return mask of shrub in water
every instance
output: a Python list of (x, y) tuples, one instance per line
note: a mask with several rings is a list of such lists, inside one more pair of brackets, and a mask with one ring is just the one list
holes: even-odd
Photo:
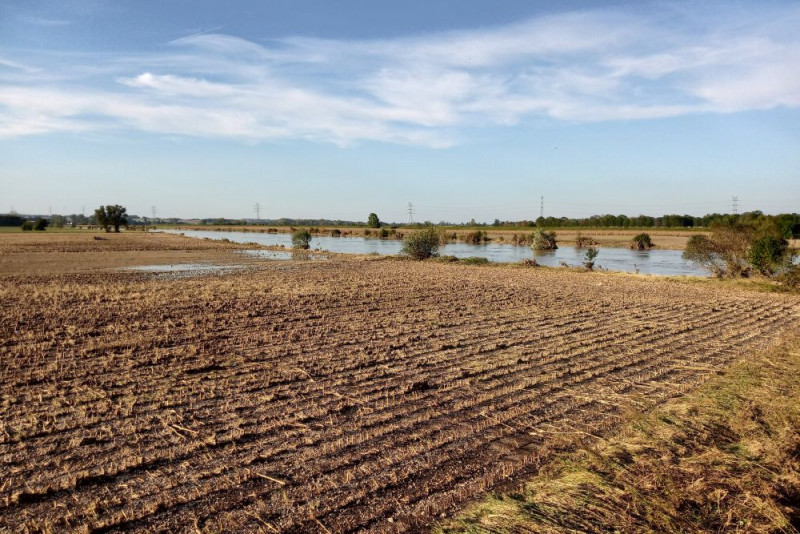
[(310, 248), (310, 242), (312, 238), (311, 234), (305, 229), (301, 229), (293, 232), (292, 237), (292, 244), (293, 248), (297, 249), (306, 250)]
[(635, 236), (632, 240), (630, 244), (630, 248), (634, 250), (648, 250), (654, 246), (654, 245), (648, 233), (642, 233)]
[(402, 251), (402, 253), (407, 255), (416, 260), (421, 260), (437, 256), (440, 242), (440, 236), (438, 231), (433, 227), (426, 227), (415, 231), (405, 236)]
[(531, 248), (535, 250), (554, 250), (558, 249), (555, 232), (547, 232), (542, 229), (538, 229), (533, 235)]
[(598, 254), (598, 249), (590, 247), (587, 250), (585, 254), (583, 264), (586, 269), (590, 271), (593, 270), (594, 264), (595, 266), (595, 261), (594, 261)]
[(771, 276), (780, 270), (786, 263), (788, 255), (790, 257), (788, 242), (785, 238), (770, 235), (766, 235), (758, 238), (753, 241), (748, 252), (748, 263), (762, 274), (766, 276)]

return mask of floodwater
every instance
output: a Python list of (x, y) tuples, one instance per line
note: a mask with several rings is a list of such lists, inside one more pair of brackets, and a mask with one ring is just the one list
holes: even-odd
[[(683, 260), (681, 250), (664, 250), (636, 251), (625, 248), (601, 247), (595, 261), (595, 269), (630, 272), (638, 272), (643, 274), (708, 276), (709, 272)], [(533, 251), (527, 246), (518, 246), (502, 243), (490, 243), (478, 245), (462, 243), (452, 243), (440, 247), (440, 255), (451, 255), (459, 258), (474, 257), (483, 257), (493, 262), (515, 263), (527, 259), (534, 259), (541, 265), (557, 267), (566, 264), (570, 266), (582, 266), (586, 249), (565, 245), (554, 251)], [(311, 242), (311, 248), (316, 251), (327, 251), (337, 253), (392, 255), (401, 253), (402, 242), (398, 240), (387, 240), (348, 236), (344, 237), (314, 236)], [(225, 239), (238, 243), (255, 243), (261, 245), (291, 247), (291, 235), (287, 233), (269, 234), (265, 233), (189, 230), (159, 230), (168, 233), (183, 234), (190, 237), (220, 240)]]
[(175, 264), (155, 264), (126, 267), (119, 268), (122, 271), (129, 271), (144, 272), (173, 277), (187, 277), (213, 273), (219, 274), (242, 268), (242, 265), (232, 265), (228, 264), (222, 265), (210, 263), (177, 263)]
[(326, 259), (324, 255), (312, 253), (307, 251), (279, 251), (259, 249), (253, 249), (251, 250), (242, 250), (237, 252), (243, 255), (254, 257), (259, 259), (274, 260), (290, 260), (294, 259), (305, 260), (322, 260)]

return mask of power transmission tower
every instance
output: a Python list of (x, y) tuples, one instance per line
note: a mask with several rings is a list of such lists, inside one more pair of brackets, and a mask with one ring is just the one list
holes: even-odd
[(540, 218), (543, 218), (544, 203), (543, 196), (541, 196), (540, 199)]
[(732, 199), (732, 206), (733, 214), (738, 214), (738, 204), (739, 200), (738, 196), (733, 196)]
[(256, 216), (256, 221), (259, 221), (260, 219), (260, 211), (261, 207), (259, 203), (256, 203), (253, 208), (255, 212)]
[(408, 204), (408, 222), (409, 224), (413, 224), (413, 216), (414, 210), (413, 205), (410, 201)]
[(151, 206), (151, 215), (153, 220), (157, 219), (156, 218), (156, 208), (153, 204), (153, 206)]

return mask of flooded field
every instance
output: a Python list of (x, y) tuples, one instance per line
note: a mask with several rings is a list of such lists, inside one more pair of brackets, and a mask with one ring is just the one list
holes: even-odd
[(94, 271), (0, 272), (0, 385), (0, 531), (157, 532), (400, 532), (421, 530), (489, 490), (528, 473), (586, 435), (611, 431), (631, 406), (641, 410), (693, 388), (744, 355), (766, 347), (798, 323), (800, 302), (796, 296), (750, 292), (717, 284), (546, 269), (486, 268), (455, 264), (338, 257), (321, 262), (253, 261), (247, 270), (232, 270), (221, 276), (164, 277), (110, 269), (138, 250), (141, 257), (181, 257), (180, 243), (209, 248), (193, 252), (191, 263), (241, 263), (245, 256), (228, 244), (158, 234), (113, 236), (109, 240), (24, 236), (2, 250), (12, 266), (45, 252), (70, 265), (89, 253)]
[[(707, 276), (709, 272), (684, 261), (679, 250), (662, 250), (638, 251), (616, 247), (602, 247), (596, 260), (598, 268), (627, 272), (639, 272), (645, 274)], [(440, 247), (440, 255), (452, 255), (460, 258), (471, 257), (484, 257), (494, 262), (518, 262), (522, 260), (535, 258), (541, 265), (557, 267), (565, 263), (572, 266), (580, 266), (586, 250), (567, 245), (560, 245), (556, 251), (534, 252), (527, 246), (518, 246), (500, 243), (477, 245), (462, 243), (452, 243)], [(311, 242), (311, 248), (338, 253), (391, 255), (400, 254), (403, 242), (396, 240), (386, 240), (347, 236), (343, 237), (315, 236)], [(260, 245), (291, 247), (291, 235), (284, 233), (227, 232), (190, 230), (162, 230), (162, 232), (180, 234), (201, 239), (226, 240), (236, 243), (256, 243)]]

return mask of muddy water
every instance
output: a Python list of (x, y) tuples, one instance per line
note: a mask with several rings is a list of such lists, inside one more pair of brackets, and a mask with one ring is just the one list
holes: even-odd
[[(595, 267), (614, 271), (635, 272), (646, 274), (708, 276), (708, 272), (683, 260), (679, 250), (665, 250), (635, 251), (624, 248), (600, 247), (595, 263)], [(586, 250), (567, 245), (561, 246), (555, 251), (533, 251), (527, 246), (518, 246), (500, 243), (477, 245), (462, 243), (453, 243), (440, 247), (440, 254), (460, 257), (483, 257), (495, 262), (518, 262), (525, 259), (535, 259), (539, 264), (547, 266), (565, 265), (581, 266)], [(311, 242), (311, 249), (339, 253), (391, 255), (400, 253), (403, 242), (395, 240), (368, 239), (360, 237), (345, 237), (315, 236)], [(230, 232), (187, 230), (163, 230), (163, 232), (182, 234), (192, 237), (220, 240), (225, 239), (238, 243), (256, 243), (260, 245), (291, 247), (291, 235), (286, 233), (273, 234), (246, 232)]]

